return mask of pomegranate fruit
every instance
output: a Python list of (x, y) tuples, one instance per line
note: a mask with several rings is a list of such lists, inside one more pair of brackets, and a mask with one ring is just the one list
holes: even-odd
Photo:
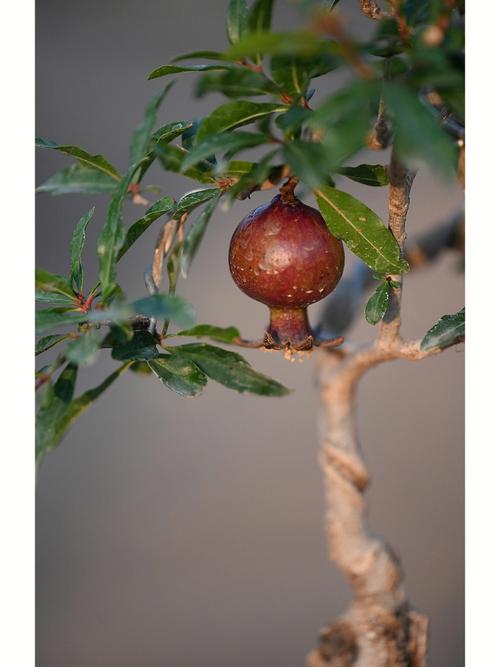
[[(341, 277), (344, 266), (344, 252), (342, 243), (330, 233), (323, 218), (318, 211), (306, 205), (293, 195), (294, 184), (287, 188), (286, 184), (270, 203), (260, 206), (251, 212), (240, 222), (231, 239), (229, 254), (229, 264), (232, 277), (240, 289), (250, 297), (267, 305), (270, 309), (270, 321), (262, 343), (265, 347), (275, 349), (307, 350), (319, 342), (315, 340), (308, 321), (307, 306), (322, 299), (334, 289)], [(336, 345), (340, 341), (330, 341)]]

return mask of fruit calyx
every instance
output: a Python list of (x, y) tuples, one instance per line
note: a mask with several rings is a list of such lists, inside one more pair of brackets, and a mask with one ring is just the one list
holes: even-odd
[(307, 315), (307, 306), (322, 299), (334, 289), (341, 277), (344, 265), (344, 253), (342, 243), (331, 234), (319, 212), (300, 201), (293, 193), (298, 180), (291, 178), (282, 187), (279, 193), (267, 204), (259, 207), (248, 214), (239, 224), (232, 237), (229, 252), (229, 262), (231, 274), (238, 287), (250, 297), (267, 305), (270, 310), (270, 321), (262, 341), (238, 341), (242, 346), (299, 351), (309, 350), (315, 345), (333, 347), (342, 343), (342, 338), (323, 340), (315, 337), (310, 327)]

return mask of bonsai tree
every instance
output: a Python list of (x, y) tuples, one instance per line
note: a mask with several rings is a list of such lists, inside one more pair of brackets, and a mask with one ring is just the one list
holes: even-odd
[[(166, 81), (147, 104), (143, 120), (132, 132), (129, 164), (120, 168), (80, 147), (39, 138), (36, 146), (65, 154), (73, 161), (36, 189), (39, 193), (108, 195), (109, 205), (106, 220), (95, 221), (92, 207), (76, 223), (68, 252), (69, 274), (63, 277), (43, 268), (36, 269), (37, 331), (36, 356), (54, 350), (37, 372), (36, 465), (59, 444), (70, 427), (123, 372), (141, 373), (186, 398), (200, 395), (209, 379), (236, 391), (286, 399), (288, 388), (252, 368), (242, 355), (227, 347), (271, 349), (289, 359), (314, 354), (320, 406), (321, 463), (326, 487), (326, 526), (330, 557), (352, 584), (354, 600), (344, 615), (321, 630), (318, 647), (308, 655), (308, 667), (353, 665), (364, 667), (424, 665), (427, 649), (427, 618), (412, 608), (402, 586), (402, 569), (389, 546), (365, 527), (363, 493), (370, 482), (356, 433), (355, 405), (358, 383), (368, 370), (389, 360), (424, 360), (464, 340), (465, 310), (446, 315), (413, 341), (401, 338), (403, 275), (436, 258), (445, 247), (463, 251), (463, 211), (421, 237), (407, 241), (406, 221), (412, 184), (419, 166), (429, 167), (443, 178), (464, 181), (463, 3), (452, 0), (393, 0), (383, 3), (361, 0), (359, 9), (374, 21), (373, 34), (364, 40), (348, 33), (341, 16), (342, 2), (303, 2), (304, 27), (286, 32), (272, 29), (273, 0), (230, 0), (227, 12), (227, 44), (218, 51), (193, 51), (176, 57), (151, 72), (148, 79)], [(270, 307), (269, 323), (258, 340), (247, 340), (235, 326), (196, 322), (192, 306), (176, 293), (179, 279), (186, 279), (213, 213), (222, 201), (228, 208), (258, 190), (271, 190), (270, 202), (249, 213), (228, 241), (230, 275), (244, 293)], [(196, 94), (222, 93), (228, 100), (202, 119), (169, 119), (158, 127), (157, 119), (175, 76), (196, 73)], [(117, 281), (117, 265), (137, 240), (154, 224), (158, 234), (145, 275), (145, 296), (130, 301)], [(388, 188), (388, 212), (384, 220), (354, 195), (335, 187), (338, 174), (368, 187)], [(148, 180), (148, 170), (154, 162), (186, 178), (188, 192), (175, 199), (170, 192), (150, 204), (145, 198), (158, 191)], [(75, 397), (76, 378), (81, 369), (94, 361), (100, 349), (107, 350), (118, 366), (97, 386)], [(84, 282), (82, 254), (88, 224), (102, 224), (98, 242), (99, 274)], [(364, 347), (344, 337), (362, 309), (367, 321), (375, 327), (373, 341)], [(339, 74), (339, 85), (315, 103), (315, 89), (327, 73)], [(307, 306), (327, 297), (318, 327), (310, 327)], [(138, 208), (137, 221), (125, 229), (121, 211), (128, 205)], [(342, 279), (346, 253), (358, 258), (350, 274)], [(359, 164), (358, 152), (368, 147), (374, 156), (369, 164)], [(389, 149), (389, 165), (379, 160), (382, 150)], [(257, 149), (258, 159), (245, 159), (249, 149)], [(315, 208), (301, 201), (311, 195)]]

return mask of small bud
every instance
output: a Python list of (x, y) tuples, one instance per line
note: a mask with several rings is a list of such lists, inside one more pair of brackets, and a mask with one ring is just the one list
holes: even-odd
[(422, 42), (426, 45), (430, 47), (435, 47), (439, 45), (443, 41), (444, 37), (444, 33), (442, 29), (436, 25), (432, 25), (426, 28), (422, 34)]

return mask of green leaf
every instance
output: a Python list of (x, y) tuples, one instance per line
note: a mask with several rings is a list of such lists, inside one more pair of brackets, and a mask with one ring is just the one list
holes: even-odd
[(311, 60), (305, 61), (299, 58), (287, 55), (277, 55), (272, 57), (270, 66), (272, 78), (282, 89), (286, 93), (292, 96), (304, 96), (307, 90), (311, 76), (310, 74)]
[(192, 397), (200, 395), (207, 382), (207, 378), (197, 365), (182, 357), (175, 355), (167, 355), (165, 354), (154, 360), (148, 362), (148, 365), (165, 386), (182, 396)]
[(146, 108), (143, 120), (134, 130), (132, 135), (132, 139), (129, 152), (129, 164), (133, 164), (138, 161), (144, 156), (148, 149), (150, 139), (156, 120), (158, 110), (170, 88), (173, 86), (174, 82), (171, 82), (152, 98)]
[(349, 194), (328, 186), (324, 186), (320, 189), (316, 189), (315, 193), (320, 210), (332, 234), (345, 242), (352, 252), (362, 259), (372, 270), (386, 274), (398, 274), (409, 270), (408, 263), (400, 258), (400, 249), (395, 239), (379, 217), (364, 204)]
[(55, 417), (44, 418), (44, 427), (40, 441), (37, 437), (36, 455), (37, 459), (46, 451), (56, 446), (62, 439), (69, 428), (112, 383), (129, 367), (130, 363), (125, 363), (110, 375), (101, 383), (98, 386), (87, 391), (75, 399), (65, 404)]
[(232, 389), (242, 392), (246, 391), (265, 396), (284, 396), (290, 391), (276, 381), (253, 370), (245, 359), (238, 354), (214, 346), (201, 344), (189, 344), (175, 347), (173, 350), (176, 355), (180, 355), (194, 362), (212, 379)]
[(232, 69), (233, 65), (229, 64), (205, 65), (179, 66), (167, 64), (159, 67), (154, 70), (148, 75), (148, 79), (150, 80), (162, 77), (167, 75), (188, 72), (200, 72), (213, 70), (218, 71)]
[(95, 329), (90, 329), (90, 330), (82, 334), (68, 343), (65, 349), (65, 356), (68, 360), (80, 365), (90, 365), (95, 359), (101, 343), (101, 334)]
[(215, 73), (209, 72), (199, 78), (196, 87), (196, 95), (200, 97), (209, 92), (219, 92), (229, 97), (247, 97), (272, 94), (279, 95), (280, 91), (277, 85), (263, 74), (259, 72), (254, 72), (246, 68), (236, 69), (219, 73)]
[(381, 321), (387, 311), (389, 300), (390, 287), (388, 282), (384, 280), (376, 289), (368, 301), (365, 308), (365, 318), (370, 324), (374, 325)]
[(59, 293), (55, 292), (46, 292), (39, 290), (35, 290), (35, 301), (42, 303), (52, 304), (51, 305), (64, 307), (65, 310), (69, 309), (73, 309), (75, 306), (74, 297), (72, 298), (64, 294)]
[(284, 158), (290, 166), (293, 173), (297, 175), (303, 182), (313, 188), (322, 184), (327, 180), (331, 169), (328, 153), (322, 144), (296, 140), (285, 144), (283, 150)]
[(248, 21), (248, 26), (249, 32), (254, 32), (263, 33), (269, 31), (271, 27), (272, 15), (274, 0), (255, 0), (249, 12)]
[(455, 173), (458, 153), (453, 140), (442, 128), (439, 121), (418, 97), (417, 93), (397, 83), (389, 82), (384, 85), (383, 97), (388, 107), (394, 116), (394, 144), (399, 154), (405, 159), (409, 161), (423, 162), (436, 169), (446, 175), (451, 176)]
[(82, 293), (83, 289), (83, 271), (81, 262), (81, 258), (85, 240), (86, 229), (89, 222), (92, 218), (95, 210), (94, 206), (90, 211), (81, 218), (77, 224), (73, 233), (71, 244), (71, 259), (70, 282), (78, 293)]
[(36, 416), (35, 428), (36, 444), (36, 456), (37, 458), (47, 450), (56, 444), (58, 435), (57, 428), (59, 422), (70, 404), (73, 397), (78, 371), (78, 365), (69, 362), (63, 370), (54, 385), (49, 384), (41, 405)]
[(205, 189), (199, 190), (185, 194), (179, 200), (176, 206), (173, 216), (175, 219), (179, 219), (184, 214), (190, 212), (202, 204), (215, 198), (219, 198), (221, 193), (220, 188), (207, 188)]
[(112, 357), (117, 360), (132, 360), (136, 361), (153, 359), (159, 356), (154, 336), (148, 331), (136, 331), (130, 341), (123, 342), (113, 346), (112, 353)]
[(225, 55), (227, 59), (236, 61), (246, 57), (254, 57), (266, 54), (273, 55), (277, 54), (302, 55), (315, 55), (325, 53), (338, 54), (339, 48), (334, 42), (320, 38), (310, 31), (303, 30), (286, 32), (275, 32), (261, 31), (248, 34), (230, 48)]
[(188, 130), (193, 126), (193, 121), (175, 121), (167, 124), (158, 129), (151, 137), (151, 143), (155, 144), (158, 143), (168, 143)]
[(278, 151), (272, 151), (272, 152), (261, 158), (258, 163), (249, 163), (252, 165), (250, 170), (239, 178), (238, 182), (233, 185), (227, 193), (234, 199), (242, 193), (250, 193), (256, 188), (261, 186), (263, 182), (270, 178), (273, 170), (281, 168), (279, 167), (274, 167), (270, 164)]
[(127, 231), (124, 241), (117, 255), (117, 262), (126, 253), (135, 242), (150, 226), (154, 222), (163, 215), (171, 212), (175, 207), (175, 203), (173, 199), (167, 196), (162, 198), (153, 204), (146, 212), (144, 216), (131, 225)]
[(175, 336), (182, 336), (205, 337), (221, 342), (229, 343), (233, 342), (235, 338), (240, 338), (240, 331), (234, 326), (224, 328), (207, 324), (200, 324), (190, 329), (181, 331), (175, 334)]
[(63, 295), (73, 303), (74, 299), (74, 293), (68, 280), (64, 277), (57, 274), (54, 274), (39, 268), (35, 270), (35, 289), (41, 292), (56, 293)]
[(120, 180), (121, 176), (117, 169), (112, 165), (100, 154), (92, 155), (83, 149), (79, 147), (71, 145), (60, 145), (52, 141), (48, 141), (41, 138), (36, 138), (35, 143), (38, 148), (57, 150), (75, 158), (83, 165), (100, 171), (111, 177), (116, 181)]
[(36, 342), (35, 351), (35, 357), (53, 347), (64, 340), (68, 338), (68, 334), (57, 334), (53, 335), (49, 335), (41, 338)]
[(228, 9), (226, 15), (226, 30), (228, 39), (231, 45), (237, 43), (244, 35), (247, 31), (249, 14), (248, 8), (245, 0), (230, 0)]
[(73, 325), (81, 323), (85, 321), (87, 317), (86, 314), (80, 312), (57, 309), (48, 309), (38, 310), (35, 314), (35, 320), (36, 332), (39, 334), (47, 332), (56, 327)]
[(197, 132), (196, 141), (198, 145), (210, 136), (228, 131), (238, 127), (252, 123), (261, 118), (279, 112), (287, 111), (287, 106), (281, 104), (261, 103), (246, 101), (234, 101), (223, 105), (218, 108), (202, 121)]
[(125, 231), (123, 225), (123, 203), (128, 191), (129, 186), (134, 175), (142, 163), (142, 161), (131, 166), (119, 184), (111, 199), (108, 209), (106, 223), (102, 230), (98, 240), (97, 252), (99, 259), (99, 272), (102, 295), (103, 300), (107, 300), (115, 288), (116, 266), (117, 258), (125, 239)]
[(76, 163), (58, 172), (51, 177), (44, 183), (36, 188), (36, 193), (48, 193), (53, 195), (76, 194), (107, 194), (113, 192), (117, 185), (117, 181), (106, 173)]
[(179, 326), (190, 327), (194, 325), (195, 319), (193, 308), (187, 301), (178, 295), (168, 294), (156, 294), (135, 301), (130, 305), (136, 314), (147, 316), (176, 322)]
[(361, 164), (355, 167), (345, 167), (338, 169), (338, 173), (344, 175), (352, 180), (366, 185), (379, 187), (388, 185), (389, 182), (387, 170), (386, 166), (380, 165)]
[(177, 62), (183, 60), (193, 59), (200, 58), (214, 60), (224, 60), (226, 59), (224, 54), (220, 52), (208, 50), (192, 51), (175, 57), (170, 62)]
[[(168, 171), (176, 173), (180, 173), (182, 168), (182, 163), (188, 154), (188, 151), (178, 146), (158, 144), (155, 148), (155, 152), (160, 160), (163, 167)], [(204, 169), (198, 164), (196, 167), (191, 167), (184, 172), (184, 175), (197, 181), (203, 183), (212, 183), (213, 185), (214, 180), (210, 173), (211, 167), (209, 166)]]
[(434, 348), (438, 348), (443, 349), (463, 340), (465, 337), (465, 307), (458, 312), (442, 316), (438, 322), (426, 333), (421, 342), (420, 346), (422, 350), (428, 350)]
[(233, 155), (237, 152), (245, 148), (253, 147), (267, 142), (267, 137), (262, 134), (232, 131), (218, 134), (208, 137), (202, 142), (197, 145), (192, 151), (187, 154), (182, 164), (182, 169), (185, 173), (188, 168), (193, 166), (202, 160), (216, 153), (224, 153)]
[(190, 227), (185, 238), (183, 252), (181, 259), (181, 270), (184, 277), (186, 277), (191, 265), (200, 245), (211, 217), (217, 206), (221, 195), (220, 191), (218, 196), (214, 197), (204, 209), (199, 217)]

